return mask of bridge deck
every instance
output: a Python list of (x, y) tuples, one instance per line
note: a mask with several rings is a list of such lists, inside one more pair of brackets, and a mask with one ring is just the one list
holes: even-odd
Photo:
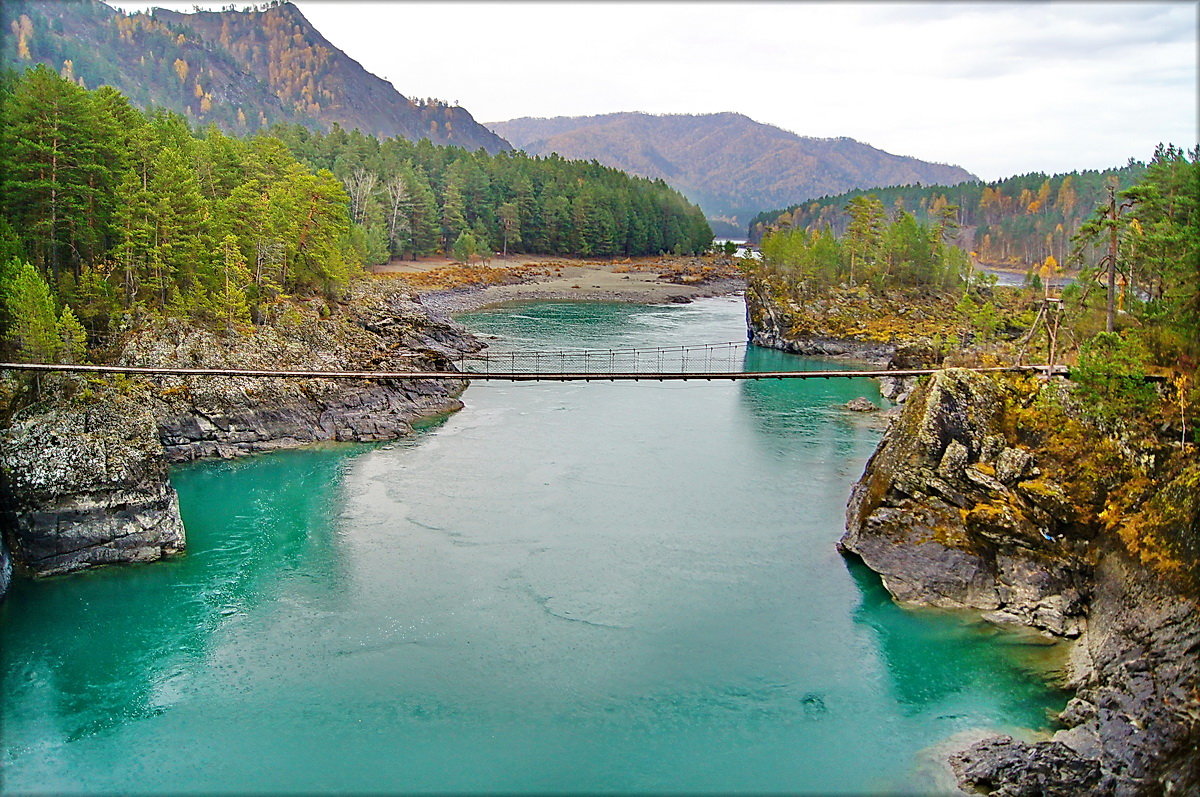
[[(445, 371), (327, 371), (292, 369), (269, 370), (148, 367), (132, 366), (32, 363), (0, 363), (0, 370), (39, 372), (68, 372), (174, 376), (264, 377), (345, 379), (399, 379), (403, 380), (458, 379), (501, 381), (670, 381), (786, 379), (796, 379), (925, 376), (945, 369), (777, 371), (753, 372), (732, 371), (718, 372), (693, 371), (655, 372), (575, 372), (499, 371), (477, 372)], [(1047, 373), (1048, 366), (1025, 365), (1017, 366), (983, 367), (965, 369), (977, 372)], [(1068, 370), (1061, 365), (1054, 369), (1055, 375), (1068, 375)]]

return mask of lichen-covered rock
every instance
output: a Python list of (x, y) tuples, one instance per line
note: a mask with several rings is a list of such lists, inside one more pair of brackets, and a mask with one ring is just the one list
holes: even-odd
[[(174, 462), (251, 454), (323, 441), (371, 441), (395, 439), (410, 433), (413, 420), (458, 410), (462, 405), (457, 396), (467, 384), (465, 380), (378, 380), (180, 377), (158, 377), (148, 399), (157, 418), (168, 459)], [(397, 291), (357, 297), (345, 308), (346, 317), (322, 318), (315, 314), (294, 321), (289, 328), (262, 327), (219, 333), (172, 320), (132, 336), (120, 359), (128, 365), (266, 369), (422, 371), (453, 371), (453, 358), (481, 346), (458, 325), (432, 318), (411, 296)]]
[[(952, 763), (963, 788), (999, 795), (1070, 794), (1200, 794), (1200, 609), (1185, 558), (1161, 570), (1150, 565), (1162, 558), (1162, 546), (1150, 552), (1130, 546), (1129, 540), (1144, 541), (1146, 527), (1123, 529), (1115, 518), (1074, 502), (1081, 493), (1073, 446), (1028, 450), (1012, 414), (1031, 411), (1010, 381), (953, 369), (936, 374), (919, 387), (888, 430), (851, 494), (841, 551), (855, 554), (880, 574), (887, 589), (900, 601), (934, 606), (975, 608), (992, 621), (1032, 626), (1054, 636), (1072, 639), (1066, 678), (1077, 693), (1059, 719), (1066, 726), (1049, 741), (1025, 743), (1005, 737), (986, 739), (957, 754)], [(1179, 540), (1200, 529), (1200, 503), (1172, 493), (1172, 502), (1185, 508), (1173, 514)], [(1192, 482), (1187, 469), (1166, 486)]]
[(184, 532), (178, 511), (177, 497), (166, 477), (167, 467), (154, 418), (143, 402), (127, 396), (109, 396), (104, 402), (82, 407), (56, 408), (19, 421), (0, 436), (0, 484), (14, 560), (37, 576), (69, 572), (97, 564), (153, 561), (184, 550)]
[(855, 554), (882, 576), (885, 584), (900, 601), (949, 608), (971, 608), (991, 612), (992, 620), (1026, 623), (1058, 635), (1078, 635), (1086, 594), (1087, 562), (1052, 517), (1005, 483), (1030, 469), (1032, 456), (1007, 446), (1001, 432), (1006, 397), (999, 382), (960, 368), (935, 374), (910, 399), (904, 412), (888, 431), (853, 491), (849, 502), (847, 531), (838, 547)]
[(928, 339), (918, 339), (903, 342), (897, 345), (888, 364), (888, 368), (894, 370), (905, 370), (924, 369), (936, 367), (941, 363), (942, 358), (938, 349)]

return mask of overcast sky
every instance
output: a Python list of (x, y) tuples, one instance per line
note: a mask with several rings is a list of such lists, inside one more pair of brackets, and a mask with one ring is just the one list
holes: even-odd
[[(1160, 140), (1191, 147), (1197, 142), (1197, 2), (925, 2), (552, 2), (295, 2), (328, 40), (409, 97), (434, 97), (459, 103), (483, 123), (525, 116), (589, 115), (613, 112), (700, 113), (731, 111), (808, 136), (847, 136), (895, 154), (960, 165), (987, 180), (1034, 171), (1055, 172), (1122, 165), (1131, 157), (1147, 161)], [(219, 9), (221, 2), (109, 2), (128, 11), (157, 6)]]

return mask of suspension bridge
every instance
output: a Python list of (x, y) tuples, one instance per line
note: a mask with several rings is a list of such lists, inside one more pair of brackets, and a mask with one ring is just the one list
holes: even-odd
[[(748, 344), (744, 342), (725, 342), (670, 347), (535, 350), (505, 349), (465, 354), (452, 358), (453, 370), (314, 370), (295, 368), (261, 369), (237, 368), (190, 368), (163, 366), (111, 365), (0, 362), (0, 370), (35, 372), (64, 372), (164, 376), (269, 377), (343, 379), (396, 379), (403, 380), (460, 379), (521, 382), (532, 381), (562, 382), (573, 381), (667, 381), (795, 379), (926, 376), (944, 369), (800, 370), (747, 371), (742, 369)], [(1015, 365), (969, 368), (977, 372), (1017, 372), (1068, 375), (1065, 366)], [(425, 356), (413, 353), (412, 359)]]

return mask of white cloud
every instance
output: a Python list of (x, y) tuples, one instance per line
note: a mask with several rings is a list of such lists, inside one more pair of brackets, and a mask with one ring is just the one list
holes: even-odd
[[(302, 11), (332, 42), (408, 96), (432, 96), (458, 101), (482, 122), (525, 116), (587, 115), (634, 110), (658, 113), (698, 113), (732, 110), (804, 135), (853, 137), (894, 153), (959, 164), (989, 179), (1032, 171), (1052, 172), (1123, 164), (1129, 157), (1148, 158), (1158, 141), (1196, 144), (1197, 4), (1185, 2), (892, 3), (554, 2), (511, 3), (329, 2), (298, 0)], [(193, 3), (156, 3), (189, 10)]]

